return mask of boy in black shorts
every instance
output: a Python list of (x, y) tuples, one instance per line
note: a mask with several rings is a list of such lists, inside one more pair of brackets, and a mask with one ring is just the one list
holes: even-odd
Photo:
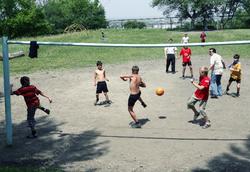
[(109, 99), (108, 94), (107, 96), (108, 90), (107, 86), (106, 81), (110, 81), (106, 78), (106, 74), (105, 71), (102, 66), (102, 62), (101, 61), (97, 61), (96, 66), (97, 64), (97, 68), (94, 73), (94, 86), (96, 86), (96, 100), (94, 104), (95, 105), (97, 105), (99, 100), (99, 94), (101, 94), (103, 92), (105, 96), (106, 100), (106, 101), (103, 102), (109, 104), (112, 102)]
[(130, 81), (130, 95), (128, 101), (128, 110), (131, 116), (135, 123), (134, 127), (137, 128), (141, 128), (141, 124), (140, 123), (136, 117), (136, 115), (133, 110), (133, 108), (137, 100), (139, 100), (144, 108), (147, 106), (143, 100), (142, 101), (140, 87), (146, 87), (146, 85), (142, 80), (142, 79), (138, 73), (139, 73), (139, 67), (137, 66), (133, 66), (132, 69), (132, 74), (130, 75), (124, 75), (119, 77), (126, 82), (128, 78)]

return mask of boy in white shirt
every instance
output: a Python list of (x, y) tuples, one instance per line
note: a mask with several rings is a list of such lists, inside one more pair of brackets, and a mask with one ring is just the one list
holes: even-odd
[[(166, 60), (166, 73), (167, 73), (170, 71), (168, 70), (170, 65), (171, 63), (171, 71), (174, 75), (175, 71), (175, 63), (177, 48), (175, 47), (166, 47), (165, 49), (164, 47), (164, 52)], [(172, 44), (173, 40), (171, 37), (169, 40), (170, 44), (171, 42)]]

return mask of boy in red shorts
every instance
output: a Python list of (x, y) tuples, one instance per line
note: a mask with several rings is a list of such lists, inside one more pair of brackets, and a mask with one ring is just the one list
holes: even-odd
[[(200, 76), (199, 80), (199, 84), (194, 82), (192, 78), (191, 81), (191, 82), (197, 89), (189, 100), (188, 99), (187, 105), (188, 109), (192, 109), (194, 113), (194, 116), (193, 121), (195, 122), (199, 116), (200, 115), (202, 115), (204, 119), (205, 123), (205, 124), (203, 127), (204, 129), (209, 127), (211, 126), (210, 119), (209, 121), (205, 111), (207, 102), (209, 95), (210, 78), (206, 75), (208, 75), (208, 68), (204, 66), (199, 69)], [(195, 105), (198, 101), (200, 110), (199, 112), (196, 110)]]
[(183, 69), (182, 74), (182, 78), (185, 79), (185, 74), (186, 66), (188, 65), (190, 69), (191, 77), (192, 79), (193, 77), (193, 73), (191, 59), (191, 53), (192, 55), (191, 49), (186, 46), (184, 46), (181, 50), (179, 56), (180, 54), (179, 59), (182, 55), (182, 63)]
[(37, 137), (36, 133), (35, 124), (36, 122), (34, 116), (35, 118), (35, 113), (38, 108), (48, 114), (50, 113), (50, 110), (43, 107), (40, 104), (39, 97), (38, 99), (37, 95), (40, 95), (47, 98), (51, 104), (52, 102), (52, 101), (49, 97), (45, 95), (38, 89), (35, 86), (31, 85), (30, 86), (30, 81), (29, 77), (25, 76), (22, 76), (20, 80), (21, 86), (22, 84), (21, 88), (17, 89), (16, 91), (12, 91), (12, 88), (11, 90), (11, 94), (13, 95), (17, 95), (17, 96), (21, 95), (23, 96), (27, 106), (27, 115), (28, 127), (30, 127), (32, 136), (27, 136), (27, 138), (33, 138)]

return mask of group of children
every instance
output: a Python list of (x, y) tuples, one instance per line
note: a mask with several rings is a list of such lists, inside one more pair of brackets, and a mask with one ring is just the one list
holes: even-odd
[[(20, 78), (21, 87), (15, 91), (12, 91), (12, 84), (11, 87), (11, 94), (17, 96), (21, 95), (23, 96), (27, 106), (27, 118), (28, 126), (31, 130), (31, 135), (26, 136), (29, 138), (33, 138), (37, 137), (37, 133), (35, 127), (35, 113), (37, 109), (39, 109), (50, 115), (50, 110), (45, 108), (41, 106), (39, 100), (38, 95), (45, 97), (52, 103), (52, 100), (37, 88), (33, 85), (30, 84), (30, 80), (28, 76), (24, 76)], [(206, 128), (211, 126), (210, 120), (208, 118), (205, 111), (206, 106), (209, 95), (210, 79), (208, 76), (209, 69), (203, 65), (199, 70), (200, 77), (199, 78), (199, 83), (194, 82), (193, 75), (191, 68), (191, 82), (197, 89), (188, 101), (187, 104), (188, 109), (192, 109), (194, 113), (193, 121), (196, 121), (199, 116), (202, 115), (205, 122), (203, 128)], [(141, 95), (140, 87), (146, 87), (146, 85), (139, 74), (139, 66), (132, 66), (132, 74), (128, 75), (123, 75), (119, 77), (124, 81), (129, 80), (130, 84), (130, 94), (128, 100), (128, 111), (130, 115), (134, 121), (133, 127), (137, 128), (141, 128), (141, 125), (137, 118), (135, 113), (133, 109), (136, 102), (139, 101), (144, 108), (147, 107), (146, 103), (142, 100)], [(104, 93), (106, 99), (104, 103), (108, 104), (112, 103), (108, 96), (108, 90), (107, 86), (106, 81), (110, 81), (106, 77), (105, 69), (103, 68), (101, 60), (96, 62), (97, 68), (94, 73), (94, 86), (96, 86), (96, 100), (93, 105), (97, 105), (99, 101), (99, 94)], [(237, 94), (239, 97), (241, 78), (241, 65), (239, 61), (240, 56), (237, 54), (233, 56), (234, 60), (233, 63), (229, 66), (231, 73), (229, 81), (225, 93), (228, 94), (229, 88), (233, 81), (237, 82)], [(184, 50), (179, 54), (183, 54), (183, 66), (187, 65), (191, 66), (191, 61), (189, 56), (189, 62), (185, 54), (191, 54), (191, 50), (184, 46)], [(199, 111), (195, 108), (195, 104), (199, 102)]]

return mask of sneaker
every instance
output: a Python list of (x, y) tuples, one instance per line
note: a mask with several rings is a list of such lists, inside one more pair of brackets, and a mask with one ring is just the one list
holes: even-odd
[(43, 111), (49, 115), (50, 114), (50, 110), (48, 109), (46, 109)]
[(206, 122), (204, 126), (201, 128), (205, 129), (210, 127), (211, 125), (211, 123), (210, 122)]
[(240, 97), (240, 94), (238, 93), (237, 92), (236, 97)]
[(147, 106), (143, 101), (141, 104), (145, 109)]
[(134, 123), (130, 126), (133, 128), (141, 128), (141, 126), (140, 122), (135, 122), (137, 123)]
[(214, 99), (218, 99), (218, 96), (214, 95), (211, 95), (210, 98)]
[(107, 104), (111, 104), (113, 102), (110, 100), (106, 100), (105, 103)]
[(94, 104), (94, 106), (98, 105), (98, 102), (95, 101)]

